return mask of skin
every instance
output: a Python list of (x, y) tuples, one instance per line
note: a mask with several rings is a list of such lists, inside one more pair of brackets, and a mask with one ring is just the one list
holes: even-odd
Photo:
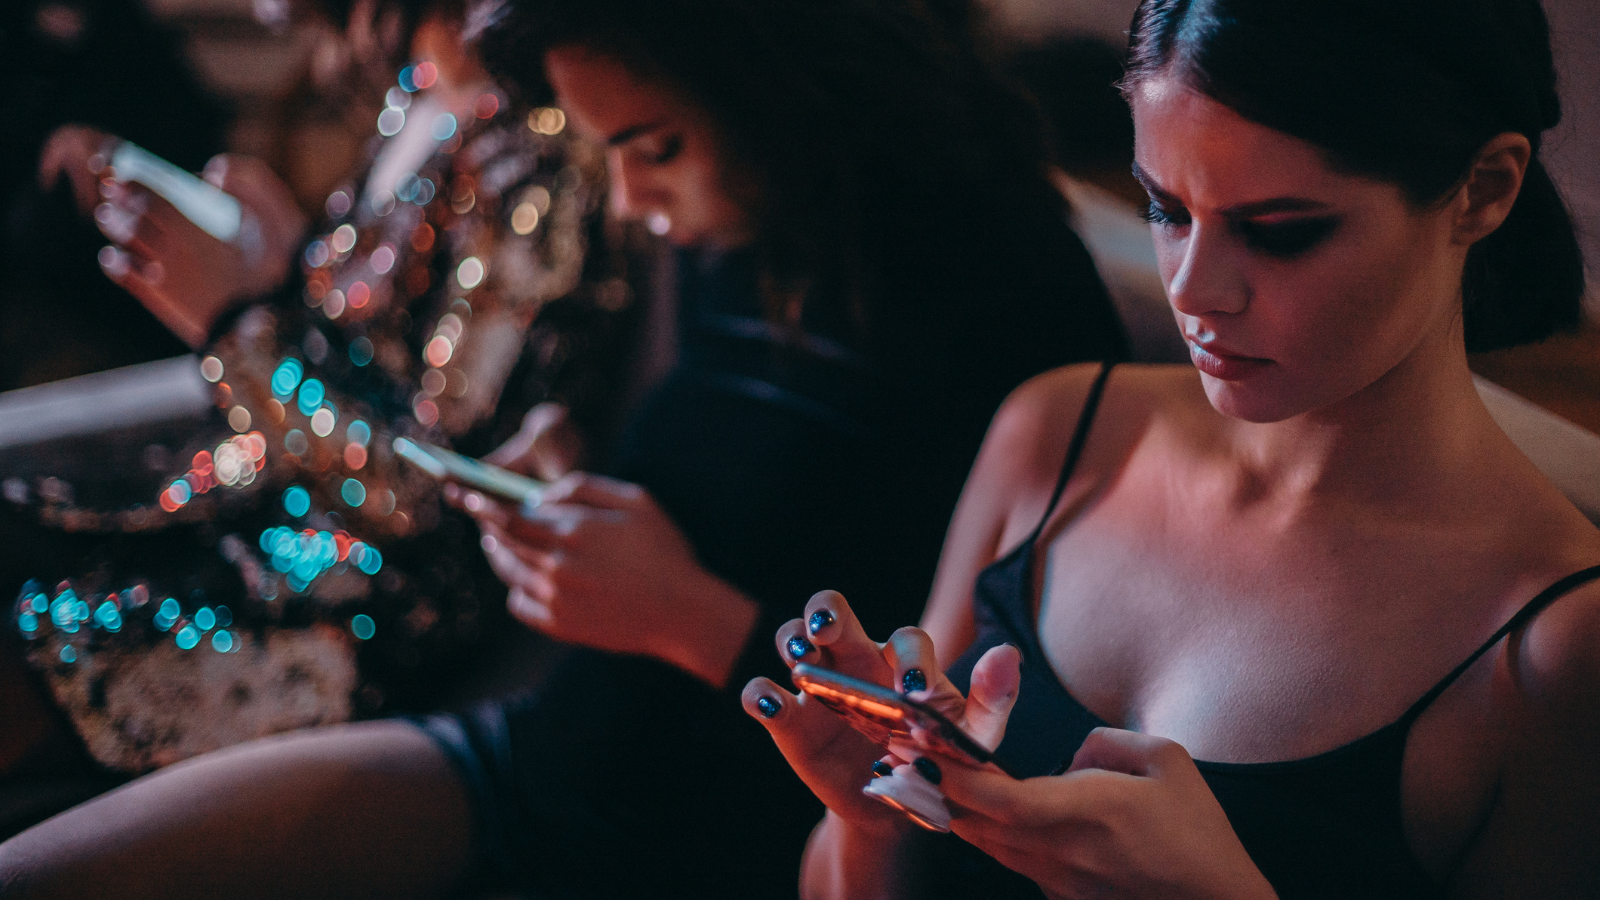
[(203, 344), (217, 318), (239, 302), (265, 294), (284, 281), (307, 223), (288, 188), (261, 160), (229, 153), (211, 159), (201, 177), (240, 200), (247, 223), (233, 242), (220, 241), (200, 229), (163, 199), (136, 182), (117, 182), (105, 164), (119, 139), (85, 126), (69, 125), (55, 131), (42, 148), (39, 177), (46, 190), (66, 178), (81, 209), (113, 243), (100, 254), (101, 267), (109, 278), (129, 291), (175, 334), (194, 348)]
[[(1483, 147), (1462, 186), (1438, 203), (1418, 209), (1395, 186), (1335, 171), (1313, 146), (1251, 122), (1172, 79), (1146, 81), (1134, 97), (1138, 166), (1158, 208), (1154, 230), (1163, 279), (1199, 369), (1120, 367), (1111, 381), (1084, 454), (1041, 540), (1039, 632), (1051, 668), (1095, 714), (1122, 727), (1094, 732), (1065, 775), (1022, 781), (940, 757), (958, 834), (1039, 883), (1050, 897), (1272, 897), (1191, 761), (1260, 762), (1307, 758), (1390, 724), (1529, 599), (1558, 578), (1600, 561), (1600, 536), (1511, 445), (1478, 401), (1465, 363), (1459, 307), (1465, 252), (1505, 219), (1530, 156), (1525, 137), (1501, 134)], [(1456, 897), (1589, 896), (1600, 890), (1600, 847), (1591, 819), (1600, 789), (1591, 761), (1600, 749), (1600, 587), (1573, 591), (1486, 655), (1433, 704), (1409, 733), (1400, 794), (1407, 841), (1419, 862)], [(935, 674), (973, 640), (971, 587), (978, 571), (1024, 539), (1045, 508), (1094, 371), (1078, 367), (1047, 374), (1019, 389), (998, 415), (958, 509), (923, 624), (880, 646), (861, 633), (837, 594), (812, 598), (841, 621), (815, 636), (821, 662), (890, 685), (911, 665)], [(803, 876), (806, 896), (893, 896), (907, 892), (917, 844), (911, 827), (857, 793), (880, 752), (819, 706), (760, 679), (745, 690), (747, 710), (765, 695), (783, 706), (766, 724), (794, 767), (831, 808), (810, 845)], [(998, 647), (981, 660), (969, 700), (930, 677), (930, 697), (991, 745), (999, 741), (1015, 684), (1015, 652)], [(891, 747), (903, 759), (928, 751)]]
[(176, 764), (63, 813), (0, 845), (0, 896), (11, 898), (117, 897), (138, 900), (181, 898), (421, 898), (442, 896), (462, 878), (470, 862), (471, 825), (467, 798), (444, 755), (427, 735), (405, 722), (387, 721), (307, 730), (245, 744)]
[(739, 197), (741, 190), (725, 173), (738, 170), (724, 154), (725, 143), (706, 113), (670, 86), (636, 76), (621, 61), (580, 47), (557, 47), (546, 55), (546, 71), (571, 122), (580, 134), (606, 148), (613, 209), (621, 218), (649, 221), (662, 216), (669, 225), (663, 235), (675, 245), (728, 249), (749, 243), (754, 234), (754, 221)]
[[(54, 132), (41, 152), (39, 179), (47, 189), (66, 177), (79, 204), (112, 243), (99, 257), (105, 275), (134, 295), (176, 335), (194, 348), (202, 347), (219, 317), (239, 304), (267, 295), (286, 280), (309, 225), (287, 184), (262, 160), (238, 154), (222, 154), (209, 161), (201, 177), (240, 200), (248, 222), (234, 242), (221, 242), (197, 227), (164, 200), (138, 183), (116, 181), (105, 163), (118, 138), (83, 126), (71, 125)], [(431, 94), (462, 114), (469, 110), (487, 77), (478, 62), (462, 48), (459, 21), (432, 14), (419, 23), (412, 37), (411, 58), (434, 60), (440, 73)], [(378, 34), (385, 23), (374, 23), (374, 3), (364, 0), (352, 12), (348, 39), (355, 55), (380, 69), (388, 55)]]

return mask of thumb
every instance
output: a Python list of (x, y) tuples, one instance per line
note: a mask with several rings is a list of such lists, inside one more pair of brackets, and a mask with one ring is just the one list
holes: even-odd
[(626, 510), (635, 508), (647, 501), (648, 496), (644, 488), (636, 484), (593, 474), (580, 472), (570, 474), (553, 484), (544, 493), (541, 501), (543, 505), (570, 504), (610, 510)]
[(1116, 728), (1100, 727), (1091, 732), (1074, 756), (1068, 771), (1074, 772), (1086, 769), (1097, 769), (1144, 777), (1156, 776), (1176, 762), (1190, 759), (1181, 745), (1168, 739)]
[(987, 748), (993, 750), (999, 746), (1004, 736), (1009, 717), (1019, 693), (1021, 656), (1017, 648), (1008, 644), (1002, 644), (987, 651), (978, 661), (973, 669), (965, 713), (965, 722), (968, 733)]
[(208, 161), (201, 175), (208, 182), (239, 200), (242, 205), (255, 212), (261, 218), (264, 228), (294, 227), (302, 222), (303, 216), (290, 189), (269, 165), (256, 157), (234, 154), (219, 154)]

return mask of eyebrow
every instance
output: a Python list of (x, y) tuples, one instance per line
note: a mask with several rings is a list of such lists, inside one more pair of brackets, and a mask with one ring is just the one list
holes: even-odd
[[(1217, 211), (1226, 218), (1239, 219), (1284, 212), (1319, 212), (1333, 209), (1329, 204), (1307, 198), (1295, 197), (1278, 197), (1234, 205)], [(1160, 187), (1154, 180), (1136, 161), (1132, 167), (1133, 175), (1158, 202), (1166, 203), (1177, 199), (1174, 195)]]
[(622, 129), (606, 138), (604, 143), (609, 147), (616, 147), (626, 143), (640, 136), (658, 129), (664, 127), (666, 121), (656, 121), (633, 125)]

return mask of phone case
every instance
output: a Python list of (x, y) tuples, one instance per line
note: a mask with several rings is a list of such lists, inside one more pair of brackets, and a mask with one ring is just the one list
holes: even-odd
[(965, 756), (980, 764), (995, 763), (990, 752), (941, 713), (930, 706), (907, 698), (887, 688), (809, 664), (798, 664), (793, 671), (794, 682), (804, 691), (841, 716), (853, 727), (885, 748), (893, 738), (910, 744), (913, 725), (925, 734), (928, 741), (951, 755)]

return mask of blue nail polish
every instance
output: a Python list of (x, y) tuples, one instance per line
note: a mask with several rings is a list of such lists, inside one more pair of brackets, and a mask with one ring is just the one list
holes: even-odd
[(763, 718), (770, 719), (777, 715), (781, 708), (780, 703), (771, 697), (763, 696), (756, 701), (756, 705)]
[(874, 777), (889, 777), (893, 772), (893, 767), (881, 759), (874, 762), (871, 767)]
[(942, 779), (942, 772), (935, 762), (925, 757), (918, 757), (912, 764), (915, 770), (926, 780), (931, 784), (938, 785)]
[(927, 680), (925, 674), (919, 669), (910, 669), (905, 672), (902, 678), (903, 692), (908, 694), (917, 691), (925, 690), (927, 686)]
[(831, 612), (825, 609), (819, 609), (812, 613), (808, 621), (808, 627), (811, 634), (816, 635), (819, 631), (835, 622), (835, 618)]
[(791, 638), (787, 643), (787, 648), (792, 658), (797, 660), (802, 658), (809, 653), (814, 651), (815, 647), (803, 637), (796, 636)]

